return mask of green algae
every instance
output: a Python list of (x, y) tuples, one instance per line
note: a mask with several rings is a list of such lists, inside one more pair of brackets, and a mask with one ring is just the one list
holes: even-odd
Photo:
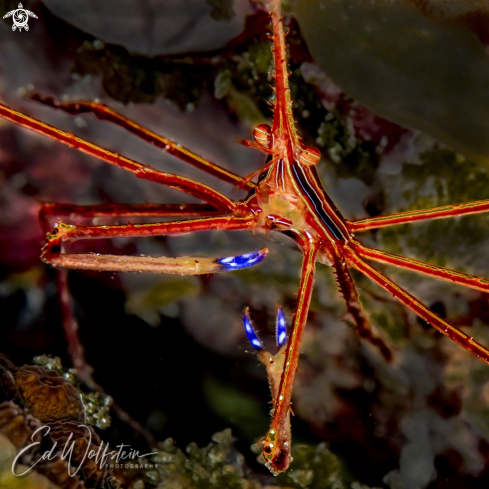
[(239, 454), (231, 453), (232, 444), (234, 440), (229, 429), (213, 435), (211, 443), (205, 447), (199, 448), (195, 443), (191, 443), (187, 448), (185, 453), (177, 447), (171, 438), (159, 443), (156, 450), (156, 455), (152, 456), (151, 461), (156, 465), (156, 469), (148, 471), (145, 475), (146, 481), (153, 486), (161, 489), (166, 488), (210, 489), (222, 487), (227, 487), (231, 489), (252, 488), (252, 484), (247, 484), (243, 477), (243, 458)]
[(276, 480), (286, 487), (317, 489), (346, 489), (349, 485), (350, 477), (346, 474), (343, 466), (339, 459), (329, 450), (326, 443), (322, 442), (316, 446), (307, 445), (303, 444), (293, 445), (293, 461), (288, 471), (279, 475)]
[(325, 443), (314, 446), (300, 444), (294, 446), (294, 460), (289, 471), (275, 478), (269, 475), (259, 475), (252, 472), (245, 466), (243, 457), (233, 446), (234, 440), (230, 428), (213, 435), (211, 443), (201, 449), (194, 443), (189, 444), (185, 451), (180, 450), (171, 438), (159, 443), (156, 449), (157, 453), (150, 460), (157, 467), (145, 473), (145, 480), (149, 487), (179, 489), (261, 489), (276, 487), (300, 489), (348, 489), (352, 480), (345, 474), (343, 466), (339, 460), (327, 447)]

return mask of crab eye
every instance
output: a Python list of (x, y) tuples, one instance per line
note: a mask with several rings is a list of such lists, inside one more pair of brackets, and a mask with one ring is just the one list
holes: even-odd
[(268, 454), (270, 454), (272, 451), (271, 447), (268, 445), (264, 447), (263, 451)]
[(270, 140), (271, 128), (269, 125), (265, 124), (260, 124), (254, 129), (253, 136), (254, 138), (257, 143), (262, 146), (268, 147), (269, 145)]
[(308, 166), (312, 166), (318, 163), (320, 159), (321, 155), (319, 149), (313, 146), (304, 147), (300, 148), (299, 155), (299, 159), (300, 163)]

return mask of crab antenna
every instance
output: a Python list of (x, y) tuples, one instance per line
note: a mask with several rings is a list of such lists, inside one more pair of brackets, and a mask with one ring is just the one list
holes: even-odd
[(287, 331), (286, 333), (287, 328), (285, 316), (283, 311), (281, 307), (277, 305), (277, 310), (276, 333), (276, 341), (279, 348), (283, 346), (286, 342), (287, 338)]
[(263, 345), (256, 333), (252, 325), (249, 315), (249, 308), (247, 307), (244, 312), (243, 317), (243, 322), (246, 334), (251, 344), (255, 350), (259, 351), (263, 350)]

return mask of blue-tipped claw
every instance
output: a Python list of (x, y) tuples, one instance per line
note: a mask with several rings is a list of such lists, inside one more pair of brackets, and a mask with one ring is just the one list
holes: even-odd
[(276, 341), (279, 348), (283, 346), (286, 342), (287, 338), (287, 328), (285, 316), (282, 308), (278, 306), (277, 311), (276, 334)]
[(267, 248), (263, 248), (263, 249), (255, 251), (242, 255), (230, 257), (226, 257), (218, 259), (217, 262), (222, 267), (223, 271), (239, 270), (250, 267), (259, 263), (265, 258), (268, 252)]
[(263, 345), (253, 328), (249, 315), (248, 309), (247, 307), (243, 315), (243, 322), (246, 334), (251, 344), (255, 349), (255, 350), (259, 351), (263, 349)]

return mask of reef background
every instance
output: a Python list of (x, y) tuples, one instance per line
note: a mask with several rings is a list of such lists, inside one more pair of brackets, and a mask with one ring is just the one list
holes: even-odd
[[(280, 302), (289, 314), (293, 311), (301, 256), (290, 248), (241, 233), (206, 233), (196, 236), (84, 243), (76, 249), (110, 253), (225, 256), (267, 246), (272, 252), (257, 269), (203, 278), (100, 273), (69, 273), (83, 345), (97, 381), (134, 418), (151, 430), (158, 441), (171, 436), (182, 449), (191, 442), (206, 446), (213, 434), (230, 426), (248, 466), (272, 483), (248, 447), (264, 434), (268, 424), (269, 392), (265, 376), (243, 335), (240, 314), (249, 305), (262, 336), (272, 345), (275, 304)], [(34, 88), (60, 98), (102, 100), (128, 116), (217, 163), (245, 176), (263, 164), (263, 155), (235, 143), (235, 137), (250, 138), (254, 124), (267, 121), (271, 54), (267, 38), (267, 15), (244, 0), (227, 9), (226, 2), (201, 2), (205, 12), (190, 20), (180, 11), (165, 14), (166, 1), (153, 2), (164, 22), (187, 25), (173, 38), (133, 45), (136, 38), (150, 34), (148, 11), (106, 14), (119, 38), (100, 39), (86, 32), (95, 32), (102, 12), (83, 10), (84, 32), (76, 28), (81, 10), (59, 11), (55, 1), (25, 3), (40, 19), (31, 19), (29, 32), (12, 32), (9, 22), (0, 22), (0, 98), (7, 105), (155, 167), (198, 178), (230, 194), (232, 189), (110, 126), (87, 116), (73, 118), (22, 99), (24, 92)], [(336, 479), (348, 487), (352, 481), (395, 489), (485, 487), (488, 482), (489, 426), (489, 376), (486, 366), (409, 313), (362, 277), (355, 275), (366, 310), (397, 350), (396, 361), (389, 366), (372, 348), (361, 344), (349, 324), (340, 320), (345, 311), (329, 269), (320, 266), (295, 390), (293, 427), (294, 445), (327, 443), (346, 469)], [(345, 93), (314, 61), (304, 40), (312, 34), (291, 20), (289, 37), (292, 96), (299, 128), (308, 144), (318, 144), (324, 156), (318, 167), (328, 191), (347, 219), (488, 198), (489, 170), (450, 149), (451, 139), (440, 140), (381, 118)], [(137, 179), (131, 175), (0, 120), (0, 350), (17, 365), (30, 364), (34, 355), (58, 355), (66, 367), (70, 365), (57, 305), (53, 271), (38, 259), (43, 238), (37, 219), (40, 201), (72, 202), (77, 204), (193, 201), (182, 194)], [(487, 277), (488, 215), (391, 228), (364, 236), (366, 244)], [(487, 295), (386, 267), (388, 274), (457, 326), (466, 324), (481, 343), (489, 344)], [(113, 418), (113, 425), (100, 435), (112, 444), (128, 443), (143, 450), (147, 445), (126, 425)], [(280, 485), (299, 487), (327, 487), (314, 468), (312, 479), (278, 479)], [(222, 37), (213, 23), (232, 23), (229, 38)], [(0, 14), (17, 7), (16, 2), (2, 1)], [(208, 47), (202, 42), (213, 33), (216, 41)], [(161, 52), (143, 52), (157, 43)], [(470, 125), (472, 112), (466, 111), (465, 124)]]

